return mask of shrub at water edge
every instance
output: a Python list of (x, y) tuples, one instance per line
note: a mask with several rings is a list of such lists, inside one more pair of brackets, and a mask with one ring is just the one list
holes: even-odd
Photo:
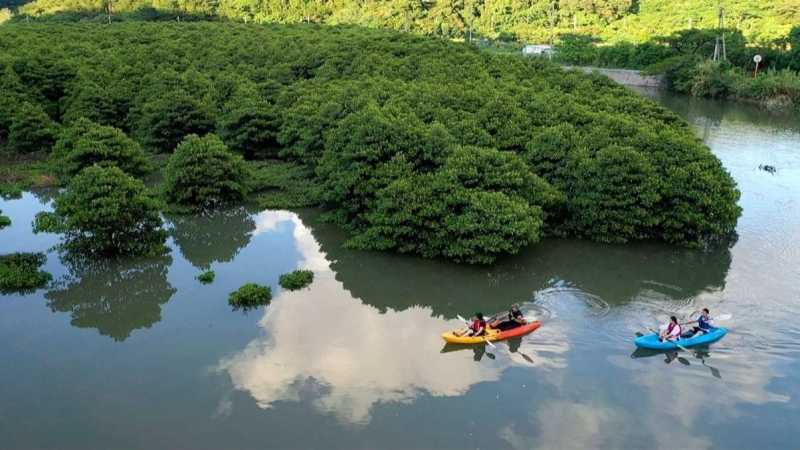
[(82, 170), (68, 185), (65, 191), (55, 199), (55, 209), (53, 213), (39, 213), (36, 219), (35, 230), (40, 231), (64, 232), (69, 248), (106, 255), (137, 255), (163, 252), (166, 233), (163, 229), (157, 200), (151, 196), (142, 182), (128, 175), (116, 166), (108, 167), (92, 166)]
[(242, 157), (230, 151), (227, 147), (216, 135), (211, 134), (204, 137), (190, 135), (184, 139), (170, 158), (165, 174), (165, 191), (167, 199), (171, 202), (184, 207), (199, 208), (207, 208), (242, 200), (248, 192), (247, 180), (248, 172)]

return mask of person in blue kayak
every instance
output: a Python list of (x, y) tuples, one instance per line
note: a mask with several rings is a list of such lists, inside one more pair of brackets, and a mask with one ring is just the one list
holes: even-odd
[(686, 324), (691, 324), (695, 323), (698, 325), (692, 328), (692, 337), (709, 333), (715, 329), (715, 327), (711, 325), (711, 321), (710, 312), (708, 308), (703, 308), (697, 320), (691, 321)]
[(490, 327), (503, 331), (512, 329), (522, 325), (526, 324), (523, 313), (520, 310), (518, 304), (513, 304), (509, 312), (505, 319), (497, 319), (489, 324)]
[(453, 332), (457, 336), (484, 336), (486, 329), (486, 322), (482, 313), (478, 311), (469, 326), (465, 330)]
[(675, 341), (680, 339), (682, 330), (677, 318), (674, 316), (670, 316), (670, 321), (663, 330), (659, 333), (659, 337), (661, 341), (667, 340), (670, 341)]

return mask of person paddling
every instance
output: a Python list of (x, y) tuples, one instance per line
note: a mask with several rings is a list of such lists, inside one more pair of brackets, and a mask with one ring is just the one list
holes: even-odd
[(457, 336), (484, 336), (486, 329), (486, 322), (482, 313), (481, 312), (477, 312), (474, 317), (472, 322), (465, 330), (453, 332)]
[(673, 341), (680, 339), (681, 335), (681, 327), (678, 320), (675, 316), (671, 316), (670, 321), (667, 325), (666, 328), (659, 333), (660, 340), (662, 341), (666, 340)]
[(697, 320), (692, 321), (685, 323), (688, 324), (696, 323), (698, 325), (692, 328), (692, 337), (700, 335), (709, 333), (715, 329), (715, 327), (711, 325), (711, 321), (710, 312), (708, 308), (703, 308), (700, 315)]
[(503, 331), (512, 329), (522, 325), (526, 324), (523, 313), (520, 310), (518, 304), (513, 304), (507, 316), (504, 320), (500, 319), (494, 321), (489, 324), (490, 327)]

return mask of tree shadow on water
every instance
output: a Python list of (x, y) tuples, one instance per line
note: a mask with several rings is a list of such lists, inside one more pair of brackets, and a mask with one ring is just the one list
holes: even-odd
[(249, 244), (252, 234), (256, 227), (250, 211), (245, 207), (235, 207), (196, 214), (184, 215), (171, 215), (167, 217), (171, 225), (170, 234), (184, 257), (195, 267), (201, 269), (207, 269), (215, 262), (230, 262), (245, 247)]
[(95, 328), (101, 335), (110, 337), (116, 341), (123, 341), (129, 337), (134, 330), (148, 328), (161, 320), (161, 308), (172, 296), (176, 291), (169, 282), (167, 276), (172, 259), (169, 255), (143, 258), (88, 261), (82, 258), (76, 258), (69, 255), (61, 257), (70, 273), (56, 283), (56, 288), (44, 294), (52, 311), (70, 313), (72, 325), (79, 328)]
[(558, 286), (574, 288), (600, 298), (612, 308), (630, 302), (643, 292), (655, 293), (658, 298), (689, 298), (703, 291), (723, 289), (731, 261), (730, 248), (724, 245), (708, 250), (693, 250), (663, 244), (643, 242), (618, 245), (604, 244), (574, 239), (549, 239), (523, 250), (520, 254), (503, 258), (492, 265), (462, 265), (410, 255), (352, 250), (344, 247), (345, 233), (333, 225), (316, 223), (314, 213), (300, 212), (303, 222), (312, 227), (313, 234), (329, 260), (336, 277), (352, 295), (381, 310), (401, 310), (417, 306), (428, 306), (437, 314), (452, 318), (456, 314), (470, 314), (475, 311), (493, 312), (505, 310), (510, 303), (533, 300), (535, 292)]

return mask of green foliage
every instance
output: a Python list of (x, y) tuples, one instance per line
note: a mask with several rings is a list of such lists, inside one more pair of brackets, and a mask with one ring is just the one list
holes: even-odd
[(118, 104), (110, 87), (100, 85), (95, 82), (84, 82), (74, 85), (68, 92), (65, 101), (65, 109), (62, 115), (62, 119), (64, 123), (68, 123), (76, 121), (82, 118), (104, 125), (117, 125), (121, 123), (123, 118)]
[(54, 144), (56, 133), (56, 126), (43, 110), (36, 105), (26, 102), (22, 102), (18, 107), (12, 118), (8, 132), (8, 138), (7, 149), (13, 153), (20, 154), (28, 154), (38, 152), (49, 152)]
[(229, 304), (235, 308), (233, 309), (249, 309), (268, 304), (271, 300), (272, 296), (270, 286), (263, 286), (253, 283), (248, 283), (243, 285), (236, 291), (229, 295)]
[(40, 155), (31, 156), (26, 158), (19, 158), (15, 155), (9, 155), (8, 159), (3, 158), (0, 153), (0, 197), (7, 198), (17, 198), (21, 197), (23, 190), (27, 190), (33, 188), (46, 188), (56, 186), (56, 178), (51, 175), (52, 171), (51, 165)]
[(229, 147), (243, 154), (245, 158), (251, 159), (258, 155), (264, 157), (277, 157), (277, 114), (272, 105), (260, 99), (256, 92), (246, 96), (244, 95), (231, 101), (226, 112), (220, 117), (220, 136)]
[(158, 152), (172, 152), (185, 137), (191, 134), (203, 135), (214, 131), (214, 113), (208, 104), (201, 99), (196, 99), (181, 90), (162, 94), (158, 97), (145, 103), (139, 112), (136, 127), (140, 141), (146, 146)]
[[(543, 221), (543, 214), (540, 207), (529, 202), (544, 200), (540, 192), (530, 192), (531, 185), (524, 184), (537, 178), (515, 156), (489, 149), (485, 150), (461, 148), (456, 151), (438, 172), (409, 176), (401, 170), (396, 178), (378, 192), (375, 208), (365, 215), (366, 225), (361, 233), (355, 236), (350, 244), (359, 248), (418, 253), (427, 257), (445, 257), (456, 261), (472, 263), (491, 263), (500, 255), (517, 252), (520, 248), (538, 241)], [(510, 159), (510, 164), (500, 164), (495, 173), (483, 173), (485, 169), (505, 158)]]
[[(607, 40), (642, 42), (653, 34), (666, 35), (684, 28), (716, 26), (718, 2), (690, 0), (533, 0), (522, 2), (491, 2), (470, 0), (455, 2), (421, 2), (366, 0), (323, 1), (241, 0), (134, 0), (115, 1), (110, 17), (104, 3), (97, 0), (36, 0), (22, 8), (16, 20), (33, 19), (60, 21), (153, 20), (194, 20), (212, 17), (249, 23), (291, 23), (308, 22), (334, 24), (344, 23), (452, 38), (468, 38), (478, 35), (504, 41), (515, 39), (537, 42), (549, 42), (553, 36), (570, 32), (597, 34)], [(786, 35), (791, 27), (800, 21), (800, 14), (795, 0), (726, 0), (725, 4), (727, 21), (746, 31), (748, 38), (760, 41), (769, 41)]]
[[(0, 40), (8, 51), (0, 59), (1, 81), (13, 94), (7, 104), (28, 101), (48, 111), (58, 94), (68, 122), (59, 147), (72, 148), (88, 126), (87, 115), (127, 133), (150, 150), (171, 151), (185, 137), (165, 169), (165, 194), (175, 207), (205, 208), (241, 200), (248, 191), (257, 192), (261, 206), (279, 208), (321, 206), (351, 233), (349, 245), (366, 249), (389, 250), (484, 264), (538, 241), (543, 236), (581, 236), (601, 240), (653, 239), (698, 246), (727, 235), (736, 226), (738, 192), (728, 173), (680, 117), (600, 76), (565, 71), (543, 59), (507, 57), (447, 41), (355, 27), (323, 27), (315, 25), (247, 25), (231, 23), (128, 23), (107, 25), (89, 23), (66, 25), (9, 24), (0, 28)], [(172, 221), (198, 265), (207, 269), (213, 248), (191, 245), (191, 226), (177, 217)], [(615, 21), (619, 13), (605, 1), (601, 20)], [(45, 86), (35, 89), (33, 75), (20, 76), (17, 67), (31, 69)], [(635, 56), (643, 63), (670, 45)], [(118, 132), (103, 128), (111, 142), (126, 142)], [(198, 130), (203, 134), (217, 129), (223, 138), (190, 136)], [(628, 58), (631, 48), (622, 46), (613, 58)], [(614, 170), (617, 163), (631, 172)], [(46, 60), (58, 54), (58, 64)], [(58, 216), (51, 225), (64, 225)]]
[(274, 209), (293, 209), (306, 207), (321, 206), (321, 190), (314, 178), (313, 170), (301, 164), (276, 160), (250, 162), (252, 176), (251, 183), (252, 190), (258, 194), (258, 205), (263, 208)]
[(736, 97), (751, 99), (756, 99), (770, 106), (793, 106), (800, 107), (800, 72), (785, 69), (777, 71), (772, 69), (761, 73), (755, 79), (741, 73), (734, 75), (733, 88)]
[[(561, 41), (557, 48), (557, 59), (565, 63), (609, 67), (640, 69), (652, 74), (664, 74), (672, 90), (694, 96), (716, 98), (738, 98), (754, 100), (770, 106), (800, 106), (798, 74), (792, 70), (800, 70), (793, 55), (800, 57), (796, 46), (792, 44), (800, 33), (800, 27), (795, 27), (787, 38), (775, 41), (772, 45), (757, 47), (747, 40), (741, 31), (730, 29), (725, 30), (726, 53), (727, 59), (723, 61), (713, 61), (709, 59), (714, 52), (720, 33), (718, 29), (691, 29), (678, 31), (668, 36), (653, 37), (651, 41), (634, 45), (628, 42), (618, 42), (613, 45), (595, 45), (596, 39), (583, 35), (568, 34), (561, 37)], [(761, 76), (753, 77), (753, 57), (756, 53), (762, 56)]]
[(54, 148), (52, 156), (54, 166), (62, 179), (67, 180), (75, 175), (85, 168), (94, 165), (106, 167), (115, 166), (132, 176), (139, 177), (149, 173), (152, 169), (149, 160), (139, 144), (127, 136), (120, 130), (114, 127), (99, 125), (81, 117), (64, 129)]
[(4, 228), (11, 225), (11, 221), (9, 217), (2, 215), (2, 210), (0, 210), (0, 229)]
[(281, 275), (279, 278), (279, 285), (285, 289), (292, 290), (301, 289), (308, 286), (313, 282), (314, 274), (311, 270), (297, 270)]
[(654, 168), (644, 155), (632, 148), (609, 146), (598, 152), (594, 157), (581, 160), (577, 166), (571, 188), (575, 194), (569, 202), (568, 209), (572, 219), (570, 223), (577, 235), (605, 242), (626, 242), (630, 240), (648, 239), (659, 221), (653, 213), (653, 208), (660, 198), (658, 191), (658, 179)]
[(203, 284), (209, 284), (213, 282), (215, 278), (215, 272), (210, 270), (204, 272), (200, 274), (196, 277), (198, 281), (199, 281)]
[(165, 192), (168, 200), (183, 207), (200, 208), (207, 208), (242, 200), (248, 192), (247, 180), (248, 176), (247, 167), (240, 156), (231, 152), (216, 135), (211, 134), (204, 137), (193, 135), (187, 136), (171, 156), (165, 172)]
[(143, 183), (127, 174), (116, 166), (104, 167), (94, 165), (84, 169), (70, 181), (65, 191), (55, 199), (55, 211), (51, 213), (39, 213), (34, 227), (38, 231), (65, 232), (68, 248), (105, 255), (132, 255), (161, 253), (166, 236), (159, 213), (159, 204), (147, 191)]
[(6, 255), (0, 255), (0, 293), (23, 292), (31, 292), (46, 285), (53, 278), (50, 274), (39, 269), (46, 261), (46, 256), (42, 253), (15, 253)]

